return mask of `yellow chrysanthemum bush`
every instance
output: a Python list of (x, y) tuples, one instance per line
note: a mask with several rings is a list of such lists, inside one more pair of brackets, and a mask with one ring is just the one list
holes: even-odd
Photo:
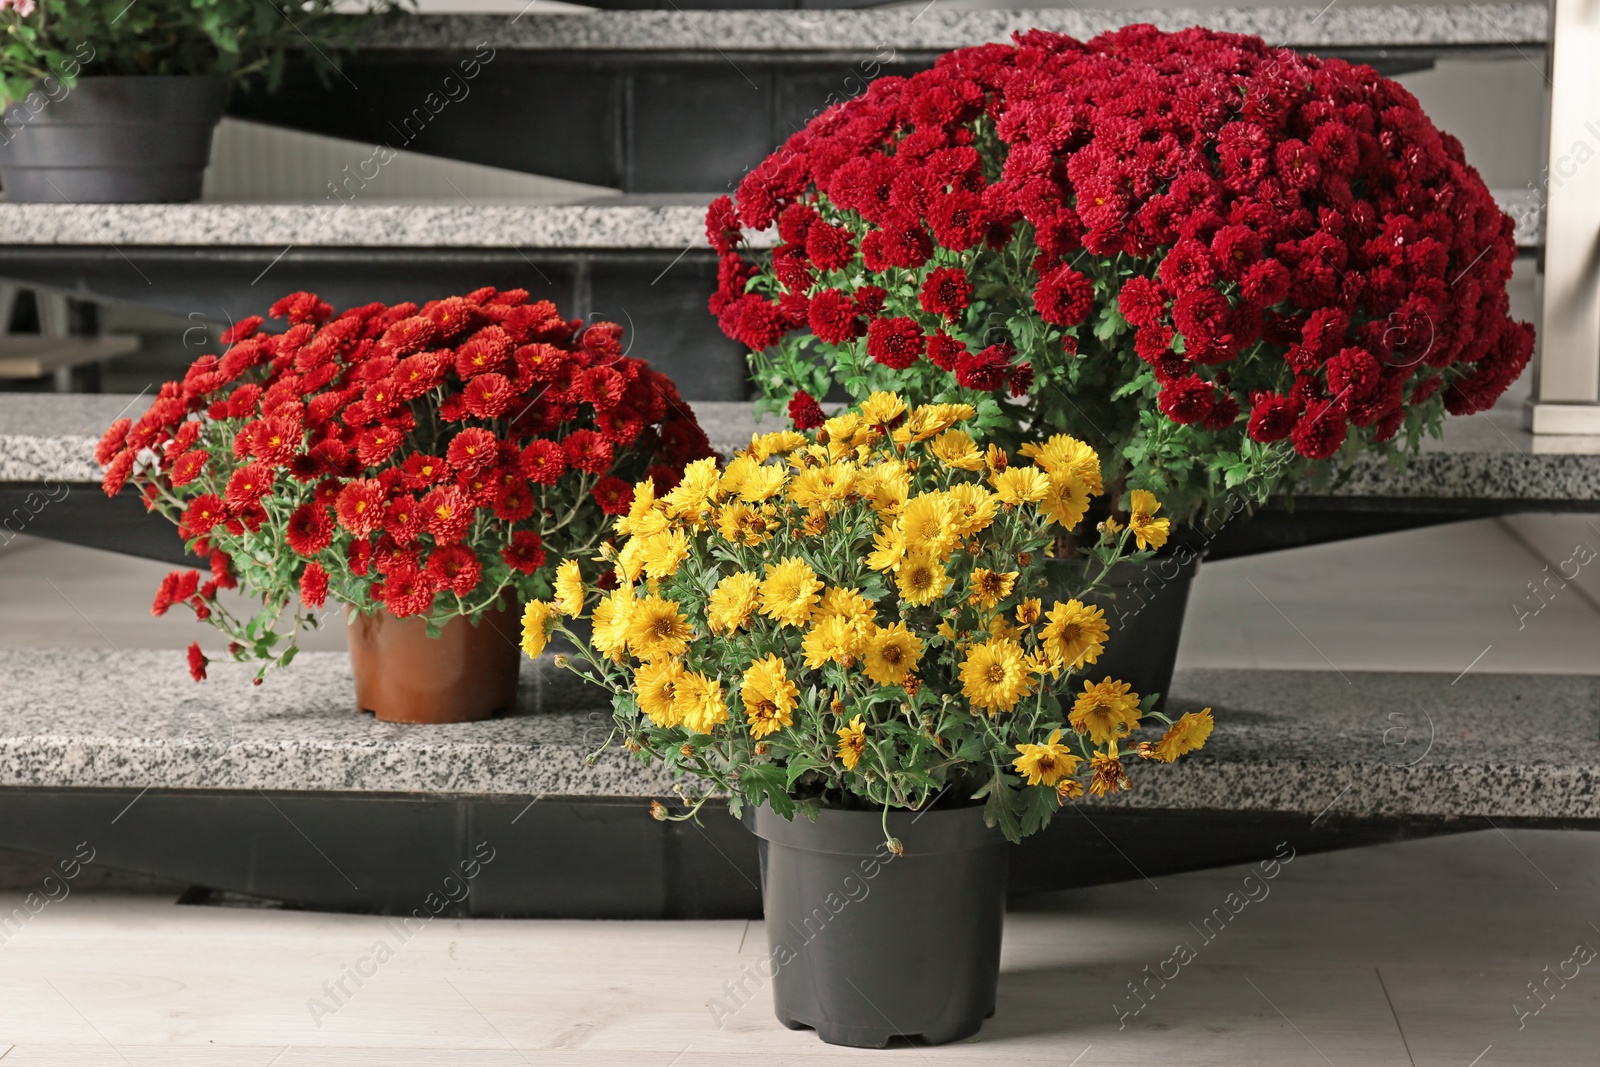
[[(605, 588), (584, 588), (575, 563), (561, 565), (554, 601), (530, 603), (524, 621), (524, 650), (536, 657), (558, 632), (579, 650), (558, 661), (613, 692), (617, 740), (645, 761), (658, 761), (705, 787), (681, 792), (692, 814), (710, 795), (770, 806), (782, 816), (820, 806), (891, 809), (985, 800), (987, 820), (1014, 840), (1041, 828), (1067, 800), (1129, 788), (1123, 762), (1141, 757), (1168, 762), (1202, 745), (1212, 728), (1209, 710), (1172, 721), (1152, 709), (1155, 699), (1093, 669), (1109, 637), (1105, 616), (1088, 598), (1118, 560), (1145, 557), (1168, 533), (1153, 497), (1129, 525), (1085, 523), (1090, 500), (1103, 492), (1098, 455), (1065, 435), (1025, 446), (1015, 456), (974, 440), (963, 427), (976, 413), (964, 403), (909, 407), (896, 394), (878, 393), (812, 431), (759, 434), (724, 467), (709, 459), (690, 464), (680, 485), (660, 497), (643, 481), (600, 559), (612, 568)], [(1081, 560), (1076, 568), (1051, 567), (1049, 556), (1068, 551)], [(588, 617), (593, 635), (583, 640), (569, 624)], [(1135, 730), (1158, 723), (1166, 730), (1137, 741)]]

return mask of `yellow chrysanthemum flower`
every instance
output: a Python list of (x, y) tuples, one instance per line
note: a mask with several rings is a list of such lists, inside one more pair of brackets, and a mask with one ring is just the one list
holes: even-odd
[(1040, 510), (1049, 518), (1066, 529), (1072, 530), (1081, 522), (1088, 509), (1090, 494), (1083, 480), (1074, 473), (1066, 472), (1048, 475), (1049, 491), (1040, 503)]
[(1025, 627), (1032, 626), (1040, 618), (1042, 607), (1040, 598), (1026, 598), (1016, 607), (1015, 616), (1018, 625)]
[(1075, 671), (1096, 662), (1106, 643), (1109, 629), (1102, 609), (1073, 599), (1065, 603), (1057, 601), (1047, 616), (1047, 623), (1040, 633), (1040, 640), (1046, 651), (1064, 668)]
[(992, 475), (991, 482), (1002, 503), (1014, 506), (1043, 501), (1050, 491), (1049, 477), (1040, 469), (1033, 467), (1010, 467)]
[(682, 530), (673, 529), (651, 536), (643, 541), (642, 554), (644, 573), (651, 579), (658, 581), (672, 576), (689, 553), (690, 547), (688, 538)]
[(974, 707), (985, 711), (990, 715), (1011, 710), (1019, 699), (1031, 688), (1032, 682), (1021, 647), (1007, 638), (992, 637), (970, 648), (960, 670), (963, 694)]
[(627, 647), (641, 660), (652, 661), (665, 657), (680, 656), (686, 651), (694, 630), (675, 601), (652, 595), (636, 601), (630, 616), (627, 633)]
[(876, 571), (894, 570), (900, 566), (905, 556), (905, 541), (897, 520), (895, 523), (876, 532), (874, 536), (874, 549), (866, 558), (866, 563), (869, 568)]
[(675, 659), (667, 659), (659, 662), (642, 664), (635, 676), (635, 693), (641, 710), (656, 726), (668, 728), (680, 725), (683, 719), (683, 709), (677, 701), (677, 686), (686, 673), (682, 663)]
[(920, 405), (913, 410), (907, 421), (910, 440), (920, 441), (937, 436), (957, 423), (974, 417), (977, 411), (971, 404), (940, 404)]
[(959, 536), (965, 538), (981, 532), (992, 524), (999, 511), (999, 502), (997, 497), (983, 486), (971, 483), (961, 483), (952, 487), (946, 497), (951, 501)]
[(805, 434), (790, 430), (754, 435), (748, 451), (757, 463), (762, 462), (773, 456), (786, 454), (804, 447), (809, 443)]
[(594, 649), (616, 662), (620, 662), (625, 658), (632, 612), (635, 602), (632, 585), (623, 584), (601, 599), (591, 615)]
[(1081, 761), (1067, 746), (1059, 743), (1063, 731), (1058, 729), (1051, 732), (1045, 744), (1018, 744), (1016, 748), (1020, 755), (1013, 760), (1013, 767), (1026, 781), (1028, 785), (1054, 787), (1061, 779), (1076, 774)]
[(667, 531), (664, 525), (662, 530), (650, 535), (636, 535), (628, 539), (617, 553), (614, 563), (614, 568), (620, 581), (624, 584), (633, 584), (644, 571), (646, 550), (652, 538), (661, 536)]
[(668, 524), (667, 515), (659, 508), (653, 480), (647, 478), (635, 484), (634, 495), (627, 514), (616, 519), (613, 527), (620, 535), (648, 536), (666, 528)]
[(870, 620), (874, 614), (874, 605), (856, 589), (831, 586), (826, 588), (816, 609), (816, 614), (821, 617), (840, 616), (853, 620)]
[(746, 472), (738, 491), (739, 498), (746, 503), (759, 503), (769, 500), (783, 489), (788, 479), (786, 471), (782, 467), (769, 465), (755, 467)]
[(716, 726), (728, 721), (728, 713), (720, 681), (697, 672), (686, 672), (676, 685), (676, 706), (682, 710), (682, 725), (694, 733), (709, 734)]
[(897, 394), (889, 392), (875, 392), (859, 405), (861, 417), (868, 425), (881, 426), (889, 424), (908, 410), (905, 400)]
[(522, 619), (522, 629), (521, 646), (523, 652), (531, 659), (536, 659), (544, 650), (548, 642), (551, 627), (559, 615), (554, 604), (537, 600), (530, 600), (525, 607)]
[(722, 471), (718, 485), (718, 494), (720, 498), (727, 499), (737, 496), (741, 487), (751, 471), (760, 466), (760, 461), (745, 452), (738, 452)]
[(863, 622), (839, 614), (815, 619), (802, 641), (802, 653), (806, 667), (815, 670), (830, 662), (846, 664), (860, 658), (864, 645)]
[(930, 492), (910, 498), (900, 512), (899, 525), (907, 546), (933, 554), (942, 559), (947, 558), (960, 541), (955, 519), (955, 509), (946, 495), (940, 492)]
[(742, 502), (723, 506), (717, 513), (717, 528), (720, 535), (731, 543), (754, 547), (763, 544), (778, 526), (775, 509), (771, 505), (756, 507)]
[(1006, 451), (998, 445), (990, 443), (985, 450), (985, 463), (989, 470), (996, 473), (1006, 470), (1010, 465), (1010, 458)]
[(713, 633), (724, 635), (731, 634), (746, 624), (756, 611), (758, 604), (759, 580), (753, 575), (742, 571), (723, 577), (713, 590), (708, 600), (707, 610), (708, 624)]
[(1019, 572), (1015, 571), (1001, 573), (985, 568), (976, 568), (971, 572), (968, 602), (987, 610), (992, 610), (1003, 600), (1011, 595)]
[(1110, 752), (1094, 754), (1091, 760), (1092, 774), (1089, 790), (1091, 796), (1103, 796), (1119, 791), (1130, 789), (1132, 784), (1127, 775), (1113, 744)]
[(783, 661), (772, 653), (762, 659), (754, 661), (744, 673), (740, 693), (751, 735), (758, 740), (793, 724), (792, 713), (797, 706), (798, 690), (795, 684), (788, 678)]
[(718, 468), (716, 459), (707, 457), (688, 464), (678, 485), (664, 496), (663, 501), (670, 516), (694, 520), (700, 520), (716, 501), (722, 474)]
[(911, 480), (905, 465), (897, 460), (890, 460), (863, 471), (858, 480), (858, 489), (878, 515), (892, 517), (899, 514), (909, 496)]
[(585, 591), (578, 562), (572, 559), (565, 559), (558, 565), (554, 587), (553, 605), (564, 615), (574, 618), (582, 613), (585, 596)]
[(865, 724), (859, 715), (851, 719), (845, 727), (837, 731), (837, 743), (836, 750), (840, 761), (846, 769), (854, 769), (859, 762), (864, 751), (866, 741)]
[(874, 627), (867, 638), (863, 670), (873, 682), (881, 686), (902, 685), (919, 664), (924, 645), (900, 622), (896, 622), (887, 627)]
[(937, 554), (924, 550), (907, 552), (896, 572), (896, 583), (902, 600), (913, 605), (926, 605), (942, 596), (950, 584), (950, 578)]
[(854, 488), (857, 471), (853, 465), (846, 463), (833, 463), (820, 467), (809, 467), (798, 474), (789, 482), (788, 497), (797, 507), (817, 511), (833, 511)]
[(930, 449), (936, 458), (949, 467), (966, 471), (982, 470), (985, 464), (983, 454), (977, 448), (969, 434), (960, 430), (948, 430), (933, 439)]
[(1078, 733), (1087, 733), (1096, 746), (1127, 736), (1139, 723), (1139, 695), (1131, 692), (1128, 684), (1107, 677), (1098, 683), (1085, 682), (1083, 693), (1077, 697), (1069, 717), (1069, 723)]
[(1186, 713), (1170, 726), (1161, 739), (1149, 747), (1149, 756), (1161, 762), (1171, 763), (1182, 755), (1202, 748), (1211, 734), (1214, 727), (1212, 709), (1208, 707), (1199, 712)]
[(1161, 506), (1153, 494), (1144, 490), (1135, 490), (1131, 492), (1129, 527), (1141, 551), (1148, 548), (1159, 549), (1167, 542), (1170, 532), (1170, 523), (1168, 519), (1154, 517)]
[(762, 614), (782, 624), (798, 627), (804, 625), (810, 618), (823, 586), (810, 565), (801, 557), (791, 556), (776, 564), (769, 566), (760, 585), (760, 610)]
[(1057, 434), (1042, 443), (1030, 443), (1023, 445), (1019, 451), (1025, 457), (1031, 458), (1040, 467), (1052, 475), (1070, 473), (1082, 481), (1090, 495), (1097, 496), (1104, 492), (1099, 456), (1092, 447), (1080, 440), (1064, 434)]

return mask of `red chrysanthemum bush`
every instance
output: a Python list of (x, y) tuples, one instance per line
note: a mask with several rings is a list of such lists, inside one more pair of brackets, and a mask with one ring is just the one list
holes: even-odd
[[(746, 345), (768, 410), (786, 410), (801, 429), (821, 424), (820, 399), (837, 384), (857, 400), (878, 390), (977, 404), (984, 428), (1003, 437), (1062, 430), (1100, 446), (1112, 482), (1157, 492), (1180, 519), (1244, 482), (1259, 497), (1340, 451), (1410, 449), (1444, 417), (1488, 408), (1527, 364), (1533, 329), (1509, 319), (1506, 287), (1515, 253), (1513, 230), (1453, 137), (1436, 130), (1407, 90), (1362, 66), (1298, 55), (1245, 36), (1133, 26), (1084, 42), (1042, 31), (945, 55), (928, 72), (878, 79), (863, 96), (826, 110), (710, 207), (706, 232), (723, 257), (711, 309), (726, 334)], [(776, 226), (777, 246), (758, 260), (740, 255), (744, 232)]]
[[(134, 481), (148, 505), (174, 521), (191, 551), (210, 559), (210, 576), (176, 570), (163, 582), (152, 609), (157, 616), (182, 603), (229, 634), (234, 658), (265, 660), (261, 672), (292, 659), (296, 634), (332, 600), (362, 611), (424, 617), (430, 627), (550, 595), (554, 559), (592, 555), (613, 515), (627, 513), (636, 482), (649, 477), (661, 493), (677, 484), (686, 463), (712, 455), (707, 438), (670, 379), (624, 353), (620, 326), (564, 319), (550, 301), (527, 302), (527, 292), (483, 290), (426, 304), (368, 305), (338, 314), (312, 294), (296, 293), (272, 305), (271, 314), (290, 323), (282, 333), (261, 333), (261, 317), (246, 319), (224, 334), (225, 354), (198, 358), (181, 381), (167, 382), (142, 418), (117, 420), (98, 447), (108, 496)], [(216, 595), (241, 584), (263, 600), (260, 614), (240, 619)], [(203, 678), (206, 659), (193, 648), (190, 671)], [(291, 634), (276, 632), (286, 611), (294, 618)]]

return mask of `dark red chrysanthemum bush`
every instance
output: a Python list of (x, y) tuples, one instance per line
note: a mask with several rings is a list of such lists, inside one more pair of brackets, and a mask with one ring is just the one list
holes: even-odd
[[(1407, 90), (1363, 66), (1299, 55), (1244, 36), (1132, 26), (1084, 43), (1044, 31), (944, 55), (930, 71), (876, 80), (863, 96), (826, 110), (710, 207), (707, 236), (722, 255), (718, 291), (709, 303), (726, 334), (746, 345), (769, 410), (786, 410), (800, 427), (820, 422), (819, 399), (837, 384), (857, 399), (877, 389), (976, 403), (990, 432), (1071, 432), (1120, 458), (1112, 481), (1157, 492), (1180, 519), (1240, 484), (1264, 494), (1342, 449), (1413, 447), (1444, 415), (1487, 408), (1521, 372), (1532, 350), (1532, 327), (1509, 320), (1506, 287), (1515, 254), (1512, 221), (1499, 210), (1456, 139), (1435, 129)], [(776, 247), (756, 261), (740, 254), (745, 233), (776, 226)]]
[[(260, 332), (261, 317), (248, 318), (225, 333), (226, 354), (201, 356), (181, 381), (167, 382), (142, 418), (117, 420), (99, 444), (106, 493), (114, 496), (132, 478), (149, 507), (173, 519), (191, 551), (210, 559), (210, 575), (173, 571), (157, 592), (155, 615), (183, 603), (230, 635), (234, 658), (265, 660), (262, 670), (289, 662), (296, 645), (274, 629), (291, 603), (296, 634), (330, 598), (361, 610), (423, 617), (431, 626), (549, 595), (555, 559), (589, 557), (611, 516), (627, 512), (636, 482), (648, 476), (661, 492), (678, 483), (684, 464), (713, 454), (697, 420), (668, 378), (624, 353), (620, 326), (564, 319), (550, 301), (527, 302), (527, 292), (483, 290), (422, 305), (367, 305), (338, 314), (312, 294), (293, 293), (270, 308), (291, 325), (279, 334)], [(264, 602), (253, 619), (234, 618), (216, 594), (242, 583)], [(203, 678), (205, 660), (196, 647), (190, 654), (191, 672)]]

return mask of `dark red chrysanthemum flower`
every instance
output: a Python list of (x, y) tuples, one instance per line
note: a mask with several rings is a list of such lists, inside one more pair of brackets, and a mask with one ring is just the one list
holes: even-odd
[(942, 331), (938, 331), (928, 339), (927, 354), (929, 360), (945, 371), (952, 372), (956, 369), (958, 358), (967, 352), (966, 345)]
[(1336, 453), (1345, 440), (1347, 432), (1347, 421), (1343, 408), (1332, 401), (1310, 400), (1290, 436), (1294, 449), (1301, 455), (1309, 459), (1326, 459)]
[(788, 405), (787, 413), (797, 430), (806, 431), (821, 427), (826, 420), (825, 414), (818, 401), (804, 390), (796, 390)]
[(421, 502), (424, 529), (440, 544), (448, 544), (461, 540), (471, 525), (475, 510), (464, 492), (455, 485), (436, 487), (424, 496)]
[(969, 304), (973, 291), (973, 286), (965, 271), (958, 267), (941, 267), (930, 270), (919, 292), (919, 303), (923, 310), (931, 314), (939, 314), (952, 321), (957, 320)]
[(575, 430), (562, 441), (562, 450), (568, 465), (591, 474), (601, 474), (608, 470), (613, 460), (614, 452), (613, 446), (602, 435), (590, 430)]
[(469, 596), (478, 584), (482, 574), (482, 563), (471, 549), (462, 545), (447, 545), (435, 549), (429, 557), (425, 569), (427, 577), (440, 589), (447, 589), (459, 597)]
[(452, 438), (446, 453), (450, 465), (458, 472), (466, 474), (476, 474), (496, 460), (498, 441), (492, 433), (482, 428), (470, 428), (461, 431)]
[(911, 318), (874, 318), (869, 327), (867, 337), (867, 352), (878, 363), (896, 370), (903, 370), (915, 364), (925, 349), (925, 339), (921, 327)]
[(1157, 285), (1149, 277), (1135, 276), (1123, 284), (1118, 296), (1118, 307), (1124, 319), (1135, 327), (1149, 326), (1158, 322), (1165, 311), (1166, 301)]
[(310, 562), (302, 573), (299, 583), (300, 596), (305, 605), (313, 609), (321, 608), (325, 602), (328, 590), (329, 576), (321, 564), (317, 562)]
[(562, 448), (558, 443), (548, 440), (535, 440), (520, 453), (519, 464), (523, 475), (531, 482), (542, 485), (555, 485), (566, 468), (566, 459)]
[(1062, 326), (1074, 326), (1084, 321), (1093, 305), (1094, 297), (1093, 287), (1088, 278), (1069, 266), (1063, 266), (1042, 277), (1034, 290), (1033, 302), (1040, 316), (1045, 322)]
[(1010, 361), (1015, 350), (1009, 345), (999, 344), (990, 346), (977, 353), (964, 353), (957, 358), (955, 372), (957, 382), (961, 387), (988, 392), (1005, 386), (1009, 375)]
[(806, 254), (814, 265), (824, 271), (840, 270), (849, 263), (854, 254), (853, 240), (849, 231), (845, 228), (828, 224), (819, 220), (809, 227), (804, 240)]
[(838, 345), (847, 343), (862, 335), (865, 331), (857, 302), (838, 289), (826, 289), (813, 297), (808, 307), (808, 323), (817, 338), (827, 344)]
[(1184, 424), (1199, 422), (1209, 414), (1215, 402), (1215, 393), (1211, 384), (1195, 376), (1189, 376), (1168, 381), (1162, 387), (1157, 399), (1158, 407), (1173, 422)]
[(386, 495), (382, 484), (375, 479), (363, 478), (350, 481), (340, 491), (335, 506), (335, 511), (340, 525), (358, 537), (365, 537), (381, 525)]
[(492, 509), (497, 518), (509, 522), (521, 521), (532, 515), (536, 506), (531, 488), (525, 480), (514, 484), (501, 486), (494, 494), (492, 500)]
[(545, 565), (546, 554), (539, 534), (534, 531), (524, 530), (515, 533), (510, 544), (503, 550), (502, 555), (506, 563), (514, 569), (522, 573), (533, 573)]
[(1248, 435), (1258, 442), (1269, 443), (1281, 440), (1289, 434), (1298, 419), (1302, 405), (1292, 397), (1261, 393), (1253, 397), (1253, 407), (1247, 426)]
[(291, 550), (305, 557), (314, 556), (330, 546), (335, 527), (334, 522), (325, 506), (314, 502), (308, 502), (301, 505), (291, 514), (286, 526), (286, 539)]
[(604, 515), (614, 516), (626, 514), (633, 500), (634, 488), (624, 480), (614, 476), (607, 476), (600, 479), (592, 491), (592, 495)]

